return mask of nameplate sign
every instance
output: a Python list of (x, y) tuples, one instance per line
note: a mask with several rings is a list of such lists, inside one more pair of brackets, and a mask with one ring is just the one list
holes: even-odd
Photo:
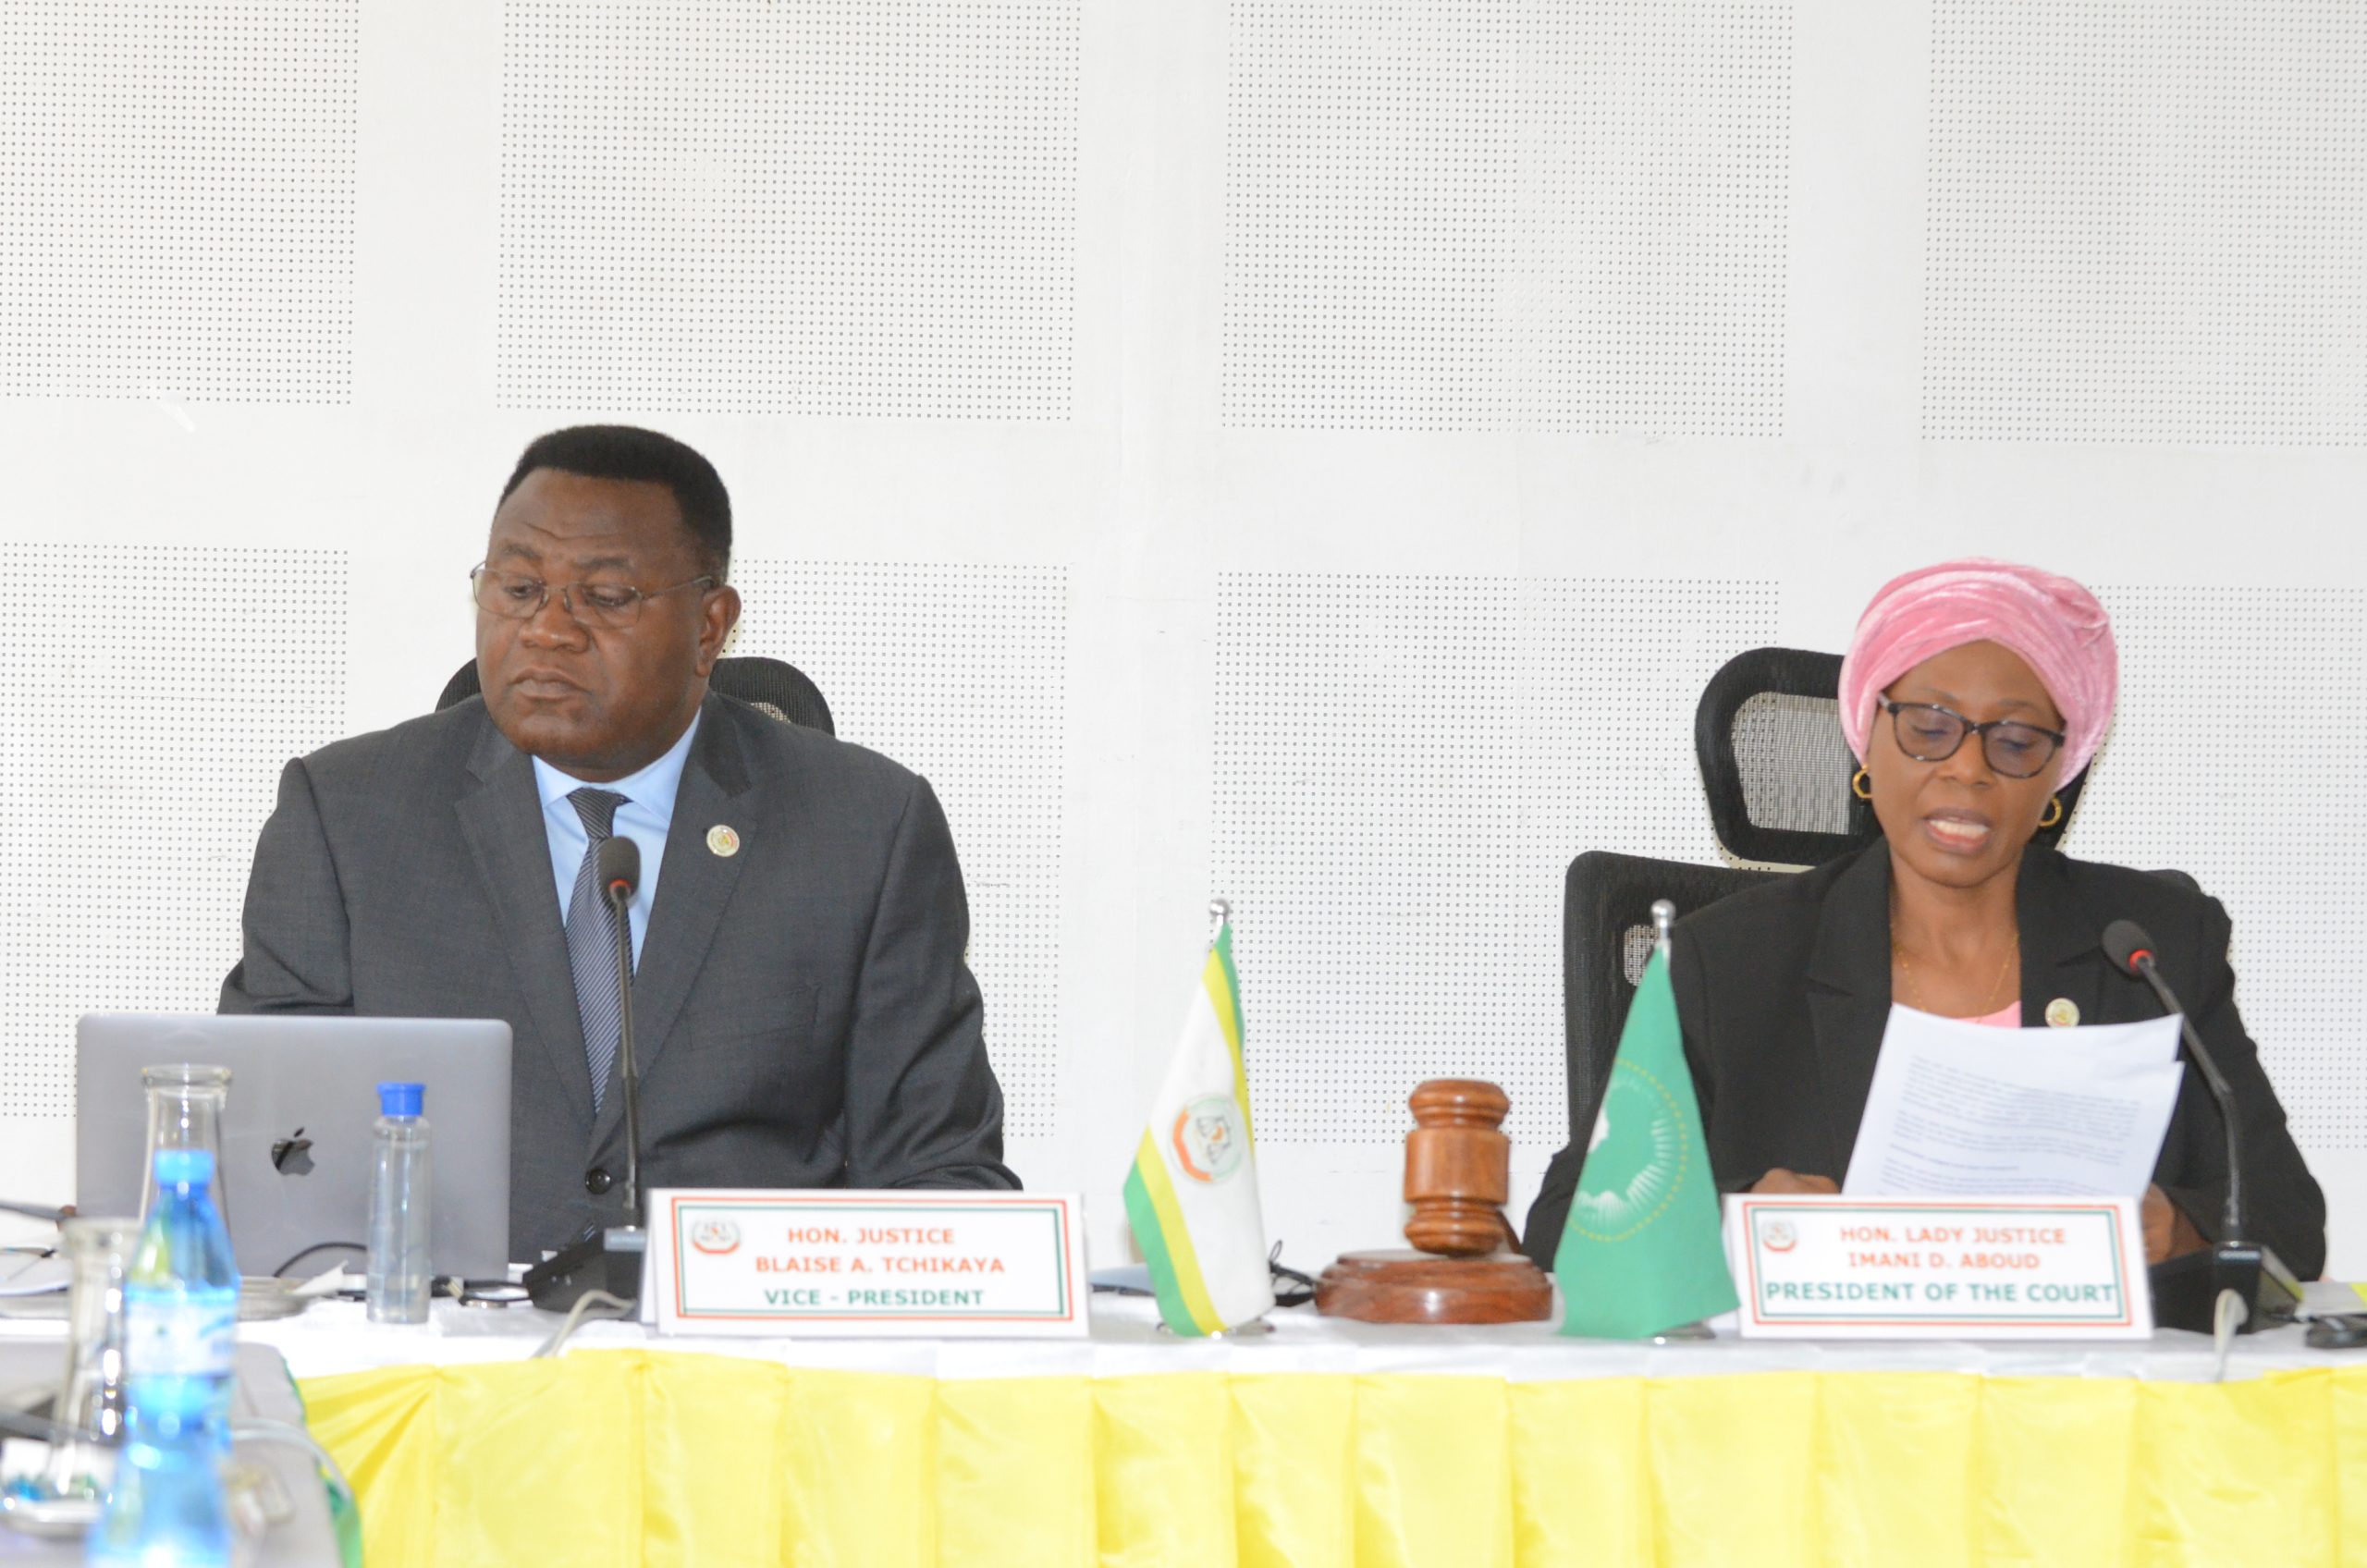
[(756, 1336), (1061, 1337), (1085, 1335), (1089, 1323), (1079, 1201), (1073, 1195), (966, 1191), (726, 1190), (666, 1189), (651, 1194), (651, 1283), (661, 1333)]
[(2140, 1339), (2152, 1331), (2140, 1225), (2136, 1199), (1974, 1200), (1739, 1194), (1725, 1199), (1726, 1247), (1741, 1303), (1738, 1322), (1744, 1338), (1885, 1339)]

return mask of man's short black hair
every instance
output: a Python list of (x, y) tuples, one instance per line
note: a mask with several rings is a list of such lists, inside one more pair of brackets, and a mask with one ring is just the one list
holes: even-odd
[(627, 425), (583, 425), (555, 431), (535, 438), (524, 450), (500, 496), (504, 502), (533, 471), (547, 468), (595, 479), (663, 484), (670, 489), (691, 537), (702, 570), (721, 580), (728, 571), (732, 535), (729, 493), (714, 465), (689, 445), (655, 431)]

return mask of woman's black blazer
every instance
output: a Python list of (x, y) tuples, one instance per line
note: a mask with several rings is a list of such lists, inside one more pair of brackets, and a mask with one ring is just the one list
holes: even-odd
[[(1676, 924), (1670, 971), (1713, 1173), (1723, 1191), (1744, 1190), (1774, 1167), (1842, 1180), (1847, 1169), (1891, 1007), (1888, 844), (1883, 840), (1824, 865), (1733, 895)], [(2324, 1261), (2324, 1198), (2306, 1168), (2234, 1002), (2227, 915), (2217, 900), (2152, 874), (2077, 860), (2035, 846), (2026, 851), (2017, 884), (2023, 1026), (2042, 1028), (2050, 1001), (2069, 999), (2083, 1023), (2130, 1023), (2160, 1015), (2150, 987), (2114, 968), (2101, 949), (2101, 930), (2116, 918), (2134, 919), (2153, 940), (2161, 974), (2177, 992), (2230, 1082), (2244, 1125), (2246, 1226), (2303, 1280), (2317, 1278)], [(2227, 1177), (2224, 1125), (2200, 1075), (2189, 1064), (2153, 1178), (2208, 1238), (2219, 1231)], [(1582, 1144), (1556, 1155), (1528, 1220), (1526, 1250), (1550, 1268), (1585, 1156)]]

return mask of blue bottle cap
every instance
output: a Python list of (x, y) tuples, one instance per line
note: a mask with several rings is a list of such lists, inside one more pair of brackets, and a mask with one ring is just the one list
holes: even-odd
[(377, 1085), (382, 1115), (399, 1117), (420, 1117), (423, 1113), (424, 1084), (418, 1083), (384, 1082)]
[(215, 1173), (215, 1157), (210, 1150), (189, 1148), (167, 1148), (159, 1150), (154, 1155), (153, 1172), (158, 1182), (167, 1185), (209, 1185)]

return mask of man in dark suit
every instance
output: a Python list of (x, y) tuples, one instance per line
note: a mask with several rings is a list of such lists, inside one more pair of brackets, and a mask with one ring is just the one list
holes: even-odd
[(614, 916), (593, 885), (597, 843), (614, 834), (641, 844), (642, 881), (629, 910), (646, 1186), (1015, 1187), (1000, 1158), (1001, 1096), (982, 1045), (980, 993), (965, 963), (968, 909), (948, 824), (926, 782), (886, 759), (707, 692), (707, 679), (741, 609), (726, 578), (730, 543), (729, 496), (706, 459), (668, 436), (625, 427), (583, 427), (541, 437), (521, 457), (494, 517), (485, 563), (474, 573), (481, 698), (290, 762), (260, 840), (246, 900), (244, 957), (223, 986), (222, 1011), (503, 1018), (514, 1029), (510, 1251), (524, 1259), (623, 1219), (621, 1095), (615, 1091)]

